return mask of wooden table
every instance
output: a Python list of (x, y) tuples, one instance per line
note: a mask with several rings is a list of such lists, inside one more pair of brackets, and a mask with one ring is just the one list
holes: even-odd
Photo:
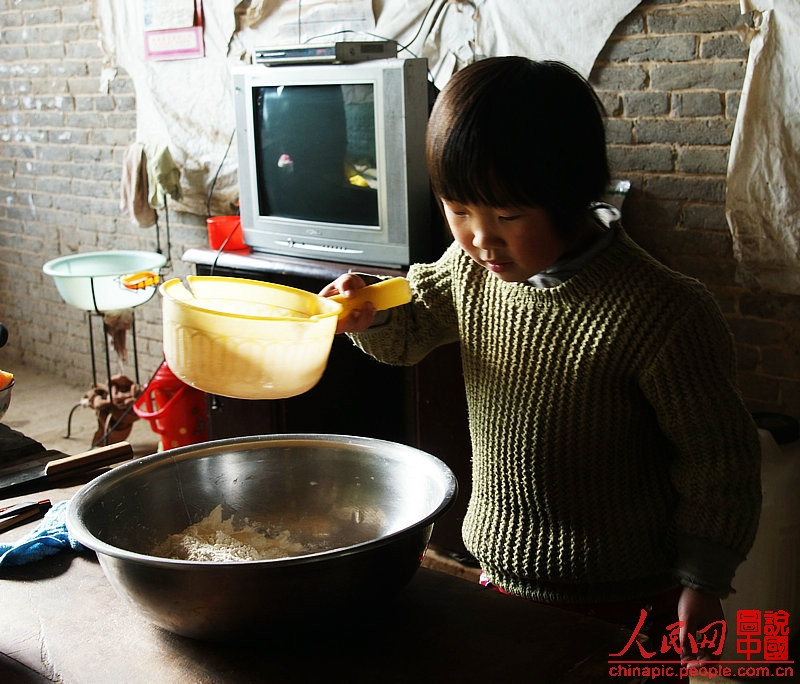
[[(500, 594), (450, 574), (422, 567), (394, 600), (376, 596), (374, 606), (345, 615), (319, 615), (294, 625), (273, 624), (265, 614), (263, 632), (230, 642), (204, 642), (181, 637), (152, 625), (110, 586), (93, 552), (66, 551), (18, 568), (0, 566), (0, 682), (132, 683), (319, 682), (377, 683), (404, 682), (508, 683), (537, 681), (562, 683), (608, 681), (608, 654), (621, 651), (630, 634), (597, 620)], [(47, 491), (4, 499), (0, 505), (49, 498), (54, 504), (71, 498), (82, 484), (72, 483)], [(8, 429), (3, 433), (6, 455), (10, 456), (16, 440), (32, 452), (13, 460), (41, 460), (44, 447)], [(0, 542), (8, 544), (32, 530), (39, 521), (34, 520), (0, 534)]]
[[(397, 599), (384, 601), (377, 596), (373, 610), (291, 626), (270, 624), (268, 615), (264, 616), (265, 631), (233, 642), (202, 642), (177, 636), (151, 624), (112, 589), (92, 552), (63, 551), (51, 557), (22, 567), (0, 568), (0, 681), (36, 682), (43, 676), (65, 682), (145, 682), (152, 684), (163, 682), (446, 682), (579, 682), (608, 681), (608, 654), (620, 651), (630, 635), (602, 622), (503, 595), (452, 575), (421, 567)], [(43, 491), (37, 498), (50, 498), (54, 503), (70, 498), (79, 487)], [(4, 533), (0, 538), (5, 544), (33, 529), (35, 521)]]

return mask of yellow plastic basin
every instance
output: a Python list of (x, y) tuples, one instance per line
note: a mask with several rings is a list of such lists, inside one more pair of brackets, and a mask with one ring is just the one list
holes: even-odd
[(209, 393), (244, 399), (272, 399), (290, 397), (308, 390), (318, 382), (325, 369), (341, 307), (338, 303), (302, 290), (252, 280), (214, 276), (188, 276), (190, 291), (181, 280), (173, 279), (159, 286), (163, 297), (164, 352), (168, 366), (183, 382)]
[(410, 284), (403, 278), (391, 278), (361, 289), (351, 297), (323, 297), (303, 290), (255, 280), (218, 276), (187, 276), (188, 289), (179, 278), (162, 283), (164, 352), (169, 369), (184, 382), (208, 393), (243, 399), (278, 399), (298, 395), (312, 388), (320, 379), (325, 369), (339, 317), (368, 300), (378, 311), (407, 303), (411, 297)]

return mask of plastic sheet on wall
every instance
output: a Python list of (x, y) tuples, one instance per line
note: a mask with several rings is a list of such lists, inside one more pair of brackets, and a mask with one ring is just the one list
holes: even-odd
[(726, 211), (743, 280), (776, 292), (800, 294), (800, 4), (795, 0), (741, 0), (742, 12), (754, 12), (755, 28), (749, 32), (750, 50), (743, 90), (732, 141), (728, 169)]
[[(137, 99), (137, 141), (167, 145), (181, 170), (182, 198), (173, 208), (206, 216), (207, 189), (218, 165), (223, 164), (214, 186), (213, 214), (231, 214), (238, 194), (235, 145), (226, 150), (234, 128), (233, 99), (229, 67), (250, 56), (256, 47), (284, 44), (312, 39), (317, 26), (323, 41), (389, 38), (409, 47), (400, 56), (426, 56), (437, 87), (442, 87), (456, 70), (482, 56), (517, 54), (537, 59), (560, 58), (586, 76), (616, 25), (639, 4), (639, 0), (559, 0), (528, 0), (516, 3), (491, 0), (348, 0), (258, 0), (236, 28), (236, 0), (218, 0), (204, 3), (205, 58), (175, 62), (148, 62), (144, 59), (140, 3), (127, 0), (95, 0), (94, 7), (106, 60), (106, 78), (114, 79), (116, 66), (123, 67), (134, 81)], [(326, 18), (350, 17), (352, 32), (332, 33), (330, 23), (319, 23)], [(296, 27), (287, 17), (302, 23), (305, 11), (310, 12), (307, 25)]]
[(376, 19), (375, 34), (393, 36), (413, 53), (428, 58), (437, 86), (441, 88), (456, 70), (482, 56), (503, 55), (521, 55), (536, 59), (556, 59), (566, 62), (585, 76), (589, 74), (598, 54), (619, 22), (641, 3), (637, 0), (597, 0), (593, 3), (582, 0), (527, 0), (523, 2), (499, 2), (495, 0), (408, 0), (397, 2), (387, 1)]

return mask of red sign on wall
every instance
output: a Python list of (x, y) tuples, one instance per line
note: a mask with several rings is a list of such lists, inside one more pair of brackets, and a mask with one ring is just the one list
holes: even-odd
[[(144, 38), (145, 56), (148, 61), (185, 59), (203, 57), (204, 51), (202, 0), (194, 0), (194, 14), (192, 18), (192, 24), (188, 26), (176, 26), (154, 30), (144, 30)], [(161, 24), (148, 22), (147, 14), (145, 20), (145, 26)], [(153, 10), (157, 11), (156, 0), (151, 0), (154, 5)]]

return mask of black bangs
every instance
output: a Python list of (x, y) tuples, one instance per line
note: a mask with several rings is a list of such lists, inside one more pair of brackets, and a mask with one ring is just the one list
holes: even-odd
[(538, 189), (534, 163), (526, 164), (524, 159), (514, 153), (509, 154), (509, 142), (500, 135), (482, 135), (480, 144), (476, 141), (482, 129), (479, 123), (473, 130), (463, 129), (456, 135), (452, 135), (436, 158), (436, 169), (431, 174), (435, 181), (434, 190), (437, 196), (456, 202), (497, 207), (528, 206), (541, 203), (546, 191), (540, 185)]

